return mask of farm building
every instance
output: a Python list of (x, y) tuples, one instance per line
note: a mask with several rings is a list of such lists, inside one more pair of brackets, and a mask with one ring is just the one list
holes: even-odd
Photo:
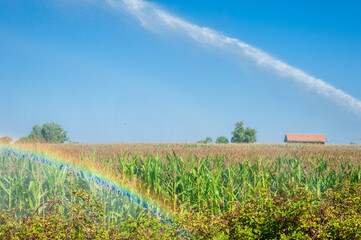
[(325, 144), (327, 141), (326, 137), (322, 134), (291, 134), (287, 133), (285, 136), (284, 142), (289, 143), (308, 143), (321, 144)]

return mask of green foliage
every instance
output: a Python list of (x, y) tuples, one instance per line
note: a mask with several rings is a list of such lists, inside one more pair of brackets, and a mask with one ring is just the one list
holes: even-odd
[(41, 129), (41, 134), (45, 142), (52, 143), (64, 143), (64, 142), (69, 140), (69, 139), (66, 135), (66, 131), (64, 131), (60, 125), (55, 123), (44, 123)]
[(28, 136), (29, 137), (27, 137), (29, 141), (36, 142), (46, 142), (43, 136), (42, 131), (42, 127), (37, 124), (33, 126), (32, 130)]
[(81, 200), (79, 204), (72, 204), (69, 211), (65, 214), (61, 209), (62, 201), (50, 201), (46, 203), (46, 210), (44, 214), (40, 214), (35, 211), (31, 214), (27, 215), (20, 221), (15, 221), (10, 213), (0, 211), (0, 239), (7, 239), (220, 239), (259, 239), (263, 240), (270, 239), (361, 239), (360, 225), (361, 221), (361, 185), (346, 182), (337, 186), (333, 191), (329, 190), (320, 197), (316, 197), (303, 188), (298, 188), (294, 196), (272, 196), (265, 188), (252, 200), (248, 200), (243, 203), (236, 203), (234, 209), (219, 215), (215, 215), (205, 207), (202, 212), (190, 212), (183, 214), (178, 214), (172, 219), (166, 219), (162, 221), (151, 215), (145, 214), (137, 219), (131, 218), (108, 225), (100, 222), (104, 213), (101, 203), (97, 201), (87, 192), (79, 189), (71, 192), (72, 196)]
[(253, 143), (257, 141), (256, 133), (257, 133), (256, 129), (251, 128), (247, 127), (245, 130), (244, 138), (244, 142), (249, 143)]
[(69, 203), (79, 203), (79, 200), (74, 199), (70, 192), (74, 193), (81, 190), (87, 191), (101, 201), (106, 210), (102, 219), (102, 223), (109, 223), (122, 220), (131, 217), (136, 218), (144, 213), (145, 209), (138, 204), (121, 197), (109, 189), (100, 186), (91, 181), (87, 181), (79, 174), (73, 174), (69, 176), (69, 170), (63, 166), (61, 170), (55, 167), (31, 161), (25, 159), (0, 155), (0, 210), (8, 212), (12, 212), (14, 218), (16, 219), (26, 214), (33, 209), (38, 208), (40, 214), (44, 213), (44, 208), (42, 206), (48, 202), (61, 201), (65, 205), (70, 208)]
[[(0, 154), (0, 239), (124, 239), (171, 239), (182, 239), (182, 231), (178, 231), (179, 227), (171, 224), (165, 225), (160, 219), (141, 209), (139, 205), (128, 200), (124, 201), (119, 195), (109, 196), (112, 191), (99, 185), (92, 184), (84, 179), (78, 174), (74, 174), (63, 167), (59, 169), (22, 158), (5, 156)], [(169, 221), (165, 217), (162, 221)]]
[(132, 180), (138, 179), (142, 188), (157, 195), (175, 211), (186, 211), (190, 209), (201, 212), (204, 205), (215, 214), (219, 214), (231, 210), (235, 202), (242, 202), (248, 199), (253, 199), (262, 189), (266, 189), (275, 196), (283, 194), (294, 195), (297, 188), (303, 186), (318, 197), (329, 188), (333, 188), (337, 185), (347, 180), (357, 183), (361, 181), (361, 167), (348, 162), (330, 163), (331, 160), (316, 156), (316, 161), (310, 159), (296, 159), (284, 157), (273, 159), (255, 159), (251, 162), (246, 159), (234, 166), (229, 165), (230, 160), (222, 156), (207, 157), (200, 159), (196, 156), (190, 154), (186, 160), (174, 154), (167, 154), (166, 159), (151, 155), (132, 155), (127, 152), (119, 156), (117, 163), (114, 163), (114, 173)]
[(228, 222), (227, 227), (231, 235), (229, 239), (331, 239), (361, 239), (361, 233), (360, 229), (361, 219), (361, 185), (347, 182), (339, 185), (334, 191), (330, 190), (326, 191), (322, 198), (318, 198), (301, 188), (297, 189), (295, 196), (289, 197), (285, 195), (279, 196), (272, 196), (266, 191), (263, 192), (252, 201), (246, 201), (243, 205), (238, 205), (235, 210), (224, 215), (224, 220)]
[[(12, 214), (0, 210), (0, 239), (100, 239), (119, 239), (123, 238), (140, 239), (168, 239), (176, 233), (173, 226), (165, 226), (156, 218), (147, 214), (143, 214), (138, 219), (130, 218), (120, 221), (112, 222), (112, 224), (107, 224), (103, 221), (104, 213), (104, 207), (102, 203), (98, 201), (87, 191), (72, 185), (70, 193), (72, 201), (67, 201), (63, 199), (50, 200), (45, 202), (34, 210), (19, 220), (14, 219)], [(46, 209), (41, 213), (38, 211), (40, 207)]]
[(144, 188), (159, 194), (172, 204), (175, 216), (171, 219), (154, 216), (149, 212), (139, 211), (129, 202), (118, 202), (119, 196), (110, 197), (111, 191), (88, 183), (80, 175), (23, 159), (0, 155), (0, 239), (361, 239), (361, 168), (346, 162), (341, 162), (337, 165), (322, 157), (316, 157), (316, 162), (310, 159), (276, 158), (271, 165), (269, 160), (258, 159), (253, 162), (245, 162), (231, 168), (224, 157), (199, 159), (195, 156), (185, 161), (173, 153), (162, 160), (159, 156), (145, 155), (130, 155), (126, 153), (122, 156), (118, 156), (118, 164), (112, 163), (115, 167), (109, 167), (133, 180), (141, 181)]
[(183, 227), (189, 229), (199, 239), (308, 239), (361, 239), (361, 233), (360, 229), (361, 219), (361, 184), (346, 182), (338, 185), (334, 190), (328, 190), (320, 197), (316, 197), (311, 193), (302, 188), (297, 188), (294, 196), (281, 195), (279, 196), (274, 196), (264, 188), (253, 200), (247, 200), (242, 203), (236, 203), (234, 209), (220, 215), (212, 215), (210, 211), (205, 210), (201, 212), (192, 212), (179, 217), (178, 220)]
[(6, 136), (4, 137), (0, 137), (0, 144), (9, 144), (14, 140), (10, 137)]
[(22, 144), (20, 143), (29, 143), (34, 142), (32, 140), (27, 137), (22, 137), (15, 142), (16, 144), (18, 143)]
[(213, 139), (209, 137), (208, 137), (204, 140), (197, 141), (197, 143), (206, 143), (206, 144), (214, 142), (213, 141)]
[(46, 123), (41, 126), (37, 125), (34, 125), (32, 130), (28, 136), (20, 138), (17, 142), (19, 143), (38, 142), (43, 143), (41, 142), (52, 143), (65, 143), (63, 142), (70, 140), (67, 136), (67, 132), (63, 130), (63, 128), (58, 124), (51, 122), (53, 123)]
[(239, 143), (244, 142), (244, 134), (245, 130), (244, 128), (244, 124), (241, 120), (241, 122), (236, 122), (235, 126), (235, 130), (231, 133), (233, 135), (231, 139), (231, 142), (234, 143)]
[(257, 141), (256, 134), (257, 133), (256, 129), (251, 128), (247, 127), (245, 130), (244, 125), (244, 124), (241, 120), (241, 122), (236, 122), (235, 126), (235, 130), (231, 133), (233, 135), (231, 139), (231, 142), (234, 143), (253, 143)]
[(221, 136), (216, 139), (216, 143), (229, 143), (228, 139), (224, 136)]

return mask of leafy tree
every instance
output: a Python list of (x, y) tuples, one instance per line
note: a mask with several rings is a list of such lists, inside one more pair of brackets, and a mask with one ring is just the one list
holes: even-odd
[(204, 140), (197, 141), (197, 143), (207, 143), (205, 144), (209, 143), (212, 143), (213, 141), (213, 139), (209, 137), (208, 137)]
[(247, 127), (245, 131), (244, 138), (244, 142), (249, 143), (253, 143), (257, 141), (256, 133), (257, 133), (256, 129), (255, 129), (248, 127)]
[(69, 139), (66, 135), (66, 131), (64, 131), (62, 127), (58, 124), (52, 122), (52, 123), (44, 123), (41, 129), (41, 135), (45, 142), (52, 143), (64, 143), (64, 142), (69, 140)]
[(224, 136), (220, 136), (216, 139), (216, 143), (229, 143), (228, 139)]
[(5, 137), (1, 137), (0, 140), (0, 144), (9, 144), (14, 140), (10, 137), (6, 136)]
[(19, 143), (28, 143), (33, 141), (27, 137), (22, 137), (15, 142), (16, 144)]
[(69, 140), (69, 139), (66, 134), (66, 130), (65, 132), (62, 127), (58, 124), (52, 122), (50, 123), (46, 123), (41, 126), (37, 125), (33, 125), (33, 129), (27, 137), (23, 137), (18, 140), (17, 142), (21, 143), (32, 142), (36, 142), (57, 143), (64, 143), (64, 142)]
[(33, 126), (33, 130), (30, 133), (27, 138), (29, 138), (25, 140), (27, 141), (30, 142), (46, 142), (42, 135), (42, 127), (37, 124)]
[(231, 142), (234, 143), (244, 143), (242, 142), (248, 143), (252, 143), (257, 141), (256, 134), (257, 133), (256, 129), (251, 128), (247, 127), (245, 130), (244, 125), (244, 124), (241, 120), (241, 122), (236, 122), (235, 126), (235, 130), (231, 133), (233, 135), (231, 139)]
[(244, 142), (244, 135), (245, 131), (244, 127), (244, 123), (242, 121), (240, 122), (236, 122), (235, 126), (235, 130), (231, 133), (233, 135), (231, 139), (231, 142), (234, 143), (239, 143)]

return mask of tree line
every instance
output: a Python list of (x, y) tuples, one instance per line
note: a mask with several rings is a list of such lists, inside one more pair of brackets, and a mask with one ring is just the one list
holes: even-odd
[[(50, 123), (46, 123), (41, 126), (37, 124), (33, 126), (32, 130), (29, 134), (28, 136), (22, 137), (15, 142), (16, 143), (63, 143), (70, 140), (67, 136), (67, 132), (58, 124), (52, 122)], [(8, 136), (3, 136), (5, 137), (0, 137), (0, 144), (9, 144), (13, 142), (12, 138)]]
[[(257, 137), (256, 136), (257, 130), (249, 127), (246, 127), (245, 129), (243, 121), (241, 121), (235, 123), (235, 129), (230, 133), (232, 134), (231, 143), (253, 143), (257, 141)], [(220, 136), (216, 139), (215, 143), (225, 143), (223, 144), (229, 143), (229, 140), (224, 136)], [(212, 137), (208, 137), (204, 140), (201, 140), (196, 143), (212, 143), (213, 141)]]
[[(52, 122), (50, 123), (46, 123), (41, 126), (37, 124), (33, 126), (32, 130), (28, 136), (22, 137), (15, 142), (16, 143), (63, 143), (70, 140), (67, 136), (67, 132), (58, 124)], [(3, 136), (5, 137), (0, 137), (0, 144), (9, 144), (13, 142), (12, 138), (8, 136)]]
[(37, 124), (33, 126), (32, 130), (28, 136), (20, 138), (17, 142), (22, 143), (36, 142), (41, 143), (63, 143), (70, 140), (67, 136), (67, 133), (60, 125), (53, 122), (50, 123), (45, 123), (41, 126)]
[[(41, 126), (37, 124), (33, 126), (32, 130), (28, 136), (22, 137), (15, 142), (18, 143), (63, 143), (70, 140), (67, 136), (67, 132), (58, 124), (52, 122), (50, 123), (45, 123)], [(235, 129), (230, 133), (232, 134), (231, 143), (253, 143), (257, 141), (256, 133), (257, 133), (256, 129), (248, 127), (244, 128), (244, 123), (241, 121), (235, 123)], [(220, 136), (216, 139), (215, 143), (229, 143), (229, 140), (224, 136)], [(11, 143), (13, 140), (9, 137), (0, 137), (0, 143), (7, 144)], [(210, 137), (208, 137), (204, 140), (199, 141), (196, 143), (213, 143), (213, 139)]]

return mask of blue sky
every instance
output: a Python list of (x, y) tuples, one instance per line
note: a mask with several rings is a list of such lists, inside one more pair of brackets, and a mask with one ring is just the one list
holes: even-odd
[[(193, 142), (209, 136), (213, 138), (224, 135), (230, 139), (235, 121), (244, 121), (245, 125), (258, 129), (258, 142), (282, 142), (285, 133), (324, 133), (330, 143), (347, 144), (361, 141), (361, 117), (338, 103), (286, 78), (281, 77), (268, 69), (259, 68), (246, 58), (240, 57), (229, 49), (225, 50), (195, 41), (181, 32), (165, 29), (155, 21), (150, 28), (140, 24), (138, 19), (124, 9), (115, 8), (101, 0), (32, 0), (1, 0), (0, 5), (0, 81), (1, 85), (0, 104), (0, 135), (9, 135), (15, 139), (28, 134), (34, 124), (56, 122), (64, 127), (72, 141), (85, 142)], [(197, 26), (206, 27), (251, 45), (290, 65), (326, 82), (361, 101), (361, 3), (354, 1), (256, 1), (203, 0), (162, 1), (151, 1), (158, 8)]]

